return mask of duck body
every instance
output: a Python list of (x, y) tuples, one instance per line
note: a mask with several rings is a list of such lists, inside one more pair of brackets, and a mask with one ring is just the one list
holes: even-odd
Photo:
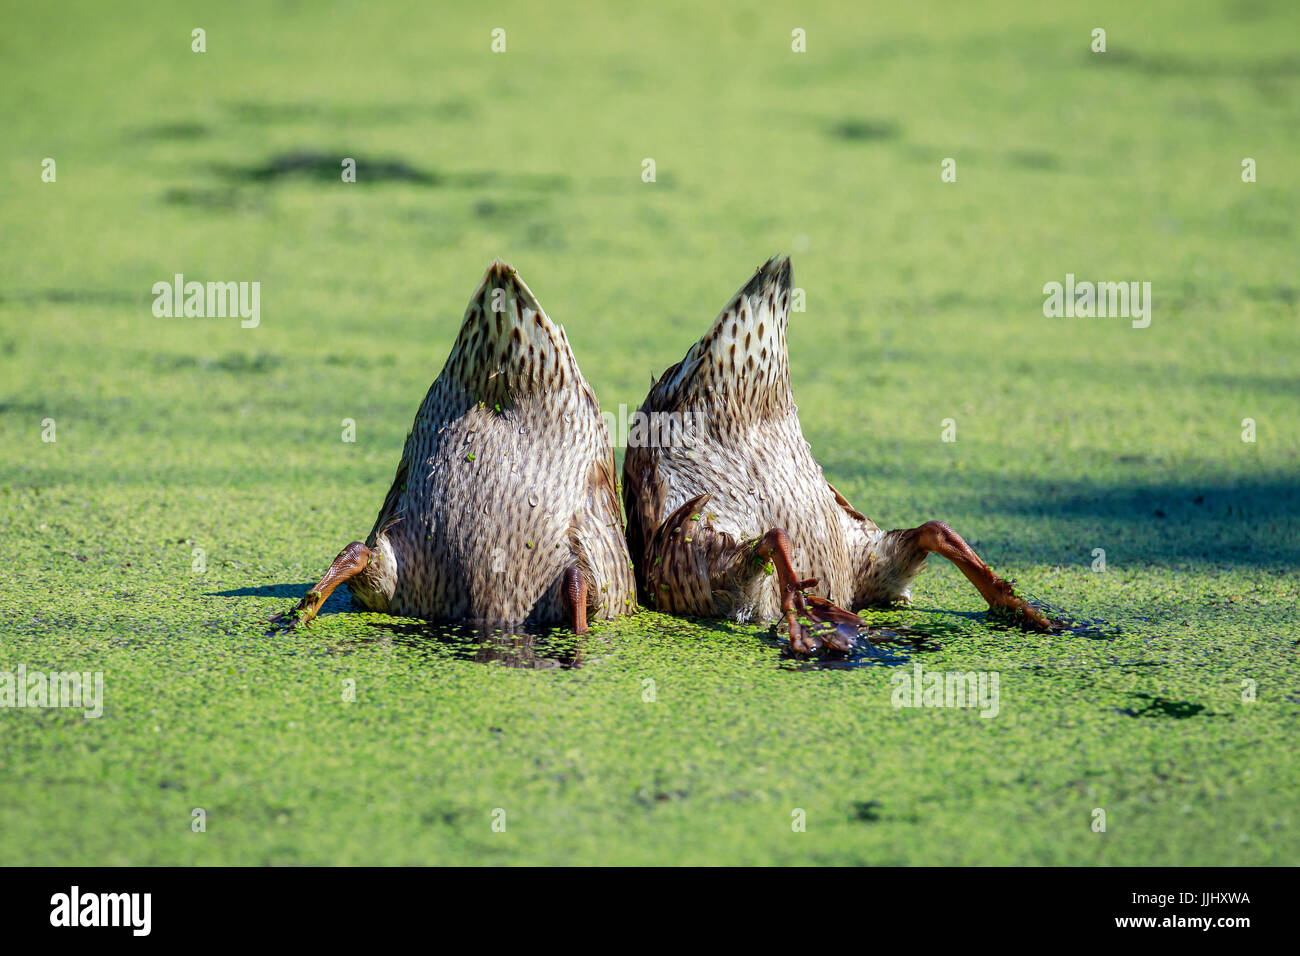
[(344, 548), (324, 580), (303, 601), (344, 580), (357, 603), (370, 610), (430, 620), (559, 623), (585, 630), (588, 615), (604, 620), (635, 608), (635, 589), (618, 501), (613, 449), (593, 391), (580, 372), (562, 328), (552, 322), (514, 270), (499, 260), (491, 266), (473, 295), (448, 360), (419, 407), (390, 488), (367, 539)]
[(654, 384), (640, 411), (645, 415), (679, 414), (694, 425), (683, 442), (629, 448), (625, 459), (624, 488), (631, 551), (651, 554), (638, 570), (643, 602), (670, 613), (768, 622), (782, 616), (781, 598), (764, 562), (744, 561), (742, 555), (770, 529), (783, 528), (792, 543), (791, 559), (819, 582), (815, 593), (846, 607), (854, 601), (854, 561), (877, 526), (852, 510), (828, 483), (804, 438), (789, 383), (786, 337), (790, 288), (790, 263), (783, 259), (770, 261), (726, 306), (703, 338)]
[[(639, 412), (646, 417), (679, 415), (692, 424), (680, 442), (629, 444), (624, 466), (623, 495), (628, 518), (628, 540), (643, 604), (669, 613), (732, 619), (741, 622), (787, 619), (794, 650), (848, 649), (866, 623), (846, 609), (911, 600), (911, 584), (931, 552), (953, 559), (992, 602), (1015, 607), (1007, 584), (994, 576), (947, 525), (936, 521), (914, 528), (884, 531), (857, 510), (826, 480), (803, 434), (790, 385), (786, 337), (792, 279), (789, 260), (782, 256), (768, 261), (726, 306), (703, 337), (653, 385)], [(802, 615), (812, 620), (814, 628), (796, 622)]]
[[(562, 621), (562, 572), (576, 562), (591, 574), (590, 587), (612, 599), (601, 603), (599, 616), (606, 617), (632, 599), (633, 587), (613, 478), (614, 464), (604, 425), (579, 389), (559, 389), (548, 403), (486, 404), (457, 388), (434, 388), (417, 418), (394, 481), (392, 506), (386, 505), (376, 520), (375, 538), (381, 575), (358, 576), (348, 582), (356, 601), (371, 610), (432, 620)], [(387, 529), (391, 506), (401, 518)], [(594, 454), (603, 440), (608, 461)]]

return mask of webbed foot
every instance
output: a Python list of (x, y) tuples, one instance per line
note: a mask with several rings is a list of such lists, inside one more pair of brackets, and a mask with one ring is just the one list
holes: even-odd
[(931, 521), (905, 534), (915, 535), (916, 544), (926, 552), (938, 554), (954, 563), (977, 589), (995, 614), (1012, 619), (1029, 629), (1044, 632), (1053, 632), (1061, 629), (1059, 622), (1054, 622), (1040, 610), (1016, 593), (1012, 583), (995, 574), (957, 533), (944, 522)]
[(1064, 629), (1065, 624), (1050, 617), (1039, 608), (1016, 593), (1012, 582), (997, 578), (999, 584), (1005, 588), (995, 601), (990, 601), (990, 611), (994, 616), (1017, 623), (1028, 629), (1048, 633), (1055, 633)]
[(274, 630), (287, 631), (304, 626), (316, 617), (320, 609), (337, 586), (358, 574), (370, 563), (372, 551), (362, 542), (353, 542), (340, 552), (320, 581), (290, 610), (276, 615), (266, 621)]
[(829, 648), (846, 654), (856, 646), (860, 628), (867, 627), (861, 618), (820, 597), (804, 593), (818, 583), (816, 578), (801, 579), (795, 572), (791, 561), (789, 540), (785, 531), (778, 528), (770, 531), (760, 539), (754, 552), (761, 560), (773, 562), (781, 593), (782, 611), (788, 624), (791, 650), (797, 654), (812, 655)]

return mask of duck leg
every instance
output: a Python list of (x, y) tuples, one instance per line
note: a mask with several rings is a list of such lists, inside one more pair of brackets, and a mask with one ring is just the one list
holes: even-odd
[(952, 562), (976, 588), (992, 609), (1008, 611), (1035, 629), (1046, 631), (1052, 630), (1052, 624), (1040, 611), (1028, 604), (1016, 594), (1011, 583), (995, 574), (957, 533), (945, 523), (937, 520), (928, 522), (916, 528), (891, 533), (912, 541), (922, 552), (938, 554)]
[[(790, 542), (787, 534), (782, 528), (774, 528), (766, 533), (754, 546), (754, 556), (764, 564), (770, 561), (774, 567), (781, 596), (782, 612), (788, 624), (791, 649), (797, 653), (814, 654), (827, 645), (837, 651), (846, 652), (855, 647), (860, 627), (867, 627), (862, 619), (822, 598), (803, 592), (817, 584), (817, 578), (800, 579), (794, 569), (790, 554)], [(809, 627), (800, 621), (801, 613), (821, 628)]]
[(563, 600), (568, 616), (570, 626), (576, 635), (588, 633), (587, 614), (588, 587), (585, 577), (577, 565), (571, 565), (565, 572), (563, 587)]
[(371, 549), (361, 542), (352, 542), (339, 553), (323, 577), (301, 600), (294, 608), (270, 619), (269, 623), (289, 628), (305, 625), (312, 620), (337, 586), (358, 574), (368, 566), (372, 555)]

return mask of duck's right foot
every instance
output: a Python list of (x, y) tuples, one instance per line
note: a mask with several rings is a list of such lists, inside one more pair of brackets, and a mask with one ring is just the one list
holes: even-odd
[(993, 615), (1010, 620), (1032, 630), (1047, 632), (1055, 632), (1061, 629), (1060, 623), (1052, 620), (1039, 609), (1016, 594), (1011, 582), (997, 577), (998, 582), (1003, 585), (1002, 592), (995, 601), (990, 601), (990, 611)]
[(573, 632), (580, 635), (588, 633), (587, 615), (588, 605), (588, 586), (579, 566), (574, 564), (565, 571), (562, 594), (569, 625)]
[(353, 542), (340, 552), (320, 581), (291, 610), (276, 615), (267, 621), (274, 629), (289, 630), (304, 626), (316, 617), (320, 609), (336, 587), (362, 571), (369, 563), (373, 552), (362, 542)]
[(1016, 593), (1011, 583), (994, 573), (953, 529), (941, 521), (932, 521), (904, 533), (914, 536), (917, 545), (925, 552), (938, 554), (955, 564), (980, 593), (993, 612), (1013, 619), (1027, 628), (1047, 632), (1057, 630), (1058, 626), (1035, 607), (1027, 602)]

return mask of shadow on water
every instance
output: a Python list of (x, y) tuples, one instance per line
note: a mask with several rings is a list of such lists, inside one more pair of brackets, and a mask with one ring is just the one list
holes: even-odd
[[(512, 188), (545, 192), (566, 191), (571, 183), (566, 175), (534, 174), (508, 174), (492, 170), (466, 171), (448, 173), (426, 170), (397, 157), (357, 158), (356, 172), (358, 183), (403, 182), (421, 186), (472, 189), (489, 187)], [(341, 180), (343, 158), (355, 155), (356, 151), (341, 149), (331, 151), (305, 147), (273, 155), (262, 161), (243, 165), (212, 163), (209, 168), (229, 183), (268, 184), (293, 179), (332, 184)]]
[(138, 305), (143, 301), (143, 297), (137, 295), (107, 290), (68, 287), (58, 288), (19, 290), (9, 289), (0, 294), (0, 303), (11, 302), (25, 304), (47, 303), (57, 305), (74, 305), (115, 307), (125, 305)]
[[(590, 661), (590, 635), (577, 636), (565, 628), (530, 623), (514, 624), (493, 621), (431, 622), (405, 618), (365, 623), (376, 632), (373, 638), (346, 639), (331, 646), (333, 653), (346, 653), (371, 643), (388, 641), (425, 653), (434, 652), (460, 660), (525, 669), (575, 669)], [(759, 636), (763, 643), (780, 651), (780, 668), (791, 670), (833, 670), (905, 664), (911, 660), (908, 654), (935, 652), (943, 648), (942, 639), (969, 637), (969, 630), (942, 618), (963, 618), (994, 630), (1026, 632), (1021, 624), (987, 613), (911, 607), (912, 611), (936, 616), (923, 630), (902, 624), (872, 621), (858, 632), (857, 646), (847, 653), (827, 649), (811, 657), (795, 654), (790, 648), (784, 624), (777, 622)], [(1061, 632), (1104, 639), (1116, 637), (1121, 629), (1099, 619), (1076, 619), (1054, 606), (1027, 596), (1028, 601), (1063, 626)], [(314, 585), (310, 582), (243, 587), (207, 593), (213, 597), (268, 597), (296, 602)], [(339, 588), (325, 601), (320, 617), (358, 610), (345, 588)], [(736, 625), (710, 620), (695, 620), (697, 625), (730, 632)]]
[[(1024, 600), (1056, 624), (1053, 633), (1074, 635), (1099, 639), (1112, 639), (1122, 634), (1122, 628), (1099, 618), (1083, 618), (1077, 617), (1048, 602), (1023, 593)], [(974, 612), (939, 608), (926, 608), (910, 607), (911, 611), (940, 617), (959, 618), (974, 622), (991, 630), (1024, 634), (1040, 634), (1036, 629), (1028, 628), (1013, 618), (1003, 616), (990, 610)]]
[[(941, 504), (922, 513), (882, 513), (877, 502), (850, 495), (851, 503), (883, 528), (914, 526), (932, 518), (950, 522), (995, 569), (1000, 562), (1086, 565), (1093, 560), (1092, 548), (1104, 545), (1110, 562), (1165, 564), (1206, 563), (1218, 566), (1271, 567), (1291, 569), (1300, 564), (1300, 477), (1280, 470), (1241, 475), (1209, 472), (1199, 479), (1190, 469), (1170, 468), (1170, 480), (1154, 480), (1140, 473), (1157, 463), (1143, 459), (1132, 462), (1132, 480), (1122, 477), (1130, 465), (1124, 457), (1106, 456), (1124, 467), (1113, 480), (1010, 478), (1003, 475), (965, 475), (956, 480), (950, 471), (917, 468), (912, 462), (925, 453), (903, 449), (894, 457), (874, 460), (869, 474), (856, 456), (832, 450), (819, 456), (827, 474), (840, 479), (837, 488), (853, 480), (886, 486), (894, 482), (933, 489), (936, 501), (952, 500), (951, 507)], [(978, 536), (955, 516), (958, 512), (1008, 516), (1017, 520), (1014, 531), (986, 531)]]
[[(295, 603), (314, 587), (316, 582), (312, 581), (298, 584), (280, 584), (244, 587), (206, 593), (208, 597), (266, 597), (289, 600)], [(318, 616), (355, 610), (355, 606), (347, 589), (340, 586), (331, 594), (322, 607)], [(289, 610), (282, 608), (278, 610)]]
[(885, 141), (896, 139), (901, 135), (901, 126), (892, 120), (856, 118), (845, 118), (829, 126), (827, 130), (828, 135), (834, 138), (854, 142)]
[(1128, 708), (1116, 709), (1115, 712), (1122, 715), (1141, 718), (1161, 718), (1184, 719), (1196, 716), (1220, 716), (1214, 712), (1207, 711), (1204, 705), (1183, 701), (1176, 701), (1143, 693), (1136, 693), (1132, 695), (1146, 703), (1141, 709)]
[[(389, 620), (364, 622), (376, 632), (372, 638), (351, 638), (336, 642), (330, 649), (336, 653), (345, 653), (365, 645), (386, 641), (402, 645), (424, 653), (437, 652), (457, 659), (524, 669), (574, 669), (590, 659), (588, 652), (590, 635), (577, 636), (567, 629), (530, 623), (513, 624), (491, 621), (440, 623), (407, 618), (393, 618)], [(267, 597), (296, 602), (315, 585), (311, 581), (298, 584), (278, 584), (237, 588), (207, 593), (215, 597)], [(360, 610), (345, 588), (337, 588), (323, 605), (318, 617)]]
[[(1123, 543), (1123, 553), (1134, 560), (1179, 561), (1210, 561), (1217, 564), (1294, 565), (1300, 561), (1294, 529), (1300, 518), (1300, 483), (1293, 476), (1263, 475), (1234, 480), (1106, 485), (1091, 485), (1081, 482), (1028, 483), (1028, 491), (993, 507), (1004, 513), (1067, 520)], [(1031, 560), (1048, 556), (1041, 547), (1030, 556)]]
[[(347, 151), (327, 152), (312, 150), (298, 150), (275, 155), (259, 165), (221, 167), (220, 171), (230, 178), (259, 182), (269, 182), (292, 176), (298, 176), (332, 183), (340, 180), (343, 157), (353, 155)], [(364, 175), (365, 182), (406, 182), (429, 186), (439, 185), (440, 179), (438, 175), (417, 168), (403, 160), (388, 158), (372, 158), (358, 161), (358, 180)]]
[(324, 101), (282, 101), (278, 102), (236, 101), (224, 104), (225, 111), (237, 124), (283, 126), (294, 123), (323, 122), (332, 126), (381, 125), (400, 123), (423, 123), (470, 119), (476, 108), (471, 100), (452, 98), (436, 102), (403, 103), (399, 102), (344, 103)]
[(257, 201), (231, 187), (219, 188), (184, 187), (169, 189), (162, 195), (162, 200), (165, 204), (189, 207), (211, 211), (230, 211), (257, 207)]
[(1216, 78), (1261, 79), (1284, 79), (1300, 75), (1300, 57), (1293, 53), (1274, 56), (1259, 56), (1248, 59), (1217, 60), (1166, 53), (1148, 53), (1122, 49), (1110, 49), (1103, 58), (1090, 54), (1083, 58), (1090, 68), (1130, 70), (1157, 77), (1192, 77), (1206, 81)]
[[(1053, 632), (1102, 639), (1111, 639), (1120, 635), (1123, 629), (1100, 618), (1080, 618), (1053, 604), (1029, 594), (1020, 593), (1025, 602), (1045, 616), (1053, 625)], [(984, 619), (990, 626), (1000, 630), (1011, 629), (1022, 631), (1026, 630), (1020, 623), (1003, 617), (992, 611), (983, 612)]]
[(881, 819), (881, 812), (884, 806), (882, 802), (875, 800), (868, 801), (856, 801), (854, 804), (853, 818), (858, 821), (873, 822), (877, 821)]
[(159, 123), (129, 130), (126, 135), (130, 139), (144, 141), (185, 141), (196, 140), (208, 137), (211, 131), (206, 125), (187, 121), (176, 121)]
[[(909, 653), (941, 651), (943, 638), (968, 638), (970, 630), (952, 622), (945, 622), (943, 618), (962, 618), (994, 631), (1034, 634), (1040, 633), (1017, 621), (989, 611), (971, 612), (910, 607), (910, 611), (933, 615), (935, 619), (925, 625), (925, 630), (898, 624), (872, 622), (859, 632), (857, 646), (847, 654), (827, 649), (811, 658), (793, 653), (783, 624), (773, 624), (766, 636), (766, 642), (781, 649), (781, 667), (793, 670), (848, 669), (872, 666), (892, 666), (909, 662)], [(1047, 602), (1025, 595), (1025, 600), (1059, 626), (1053, 632), (1106, 640), (1113, 639), (1121, 633), (1121, 628), (1098, 618), (1078, 618)]]
[(1007, 153), (1007, 159), (1010, 164), (1022, 168), (1040, 170), (1058, 170), (1061, 166), (1061, 161), (1058, 155), (1051, 152), (1042, 150), (1014, 150)]

